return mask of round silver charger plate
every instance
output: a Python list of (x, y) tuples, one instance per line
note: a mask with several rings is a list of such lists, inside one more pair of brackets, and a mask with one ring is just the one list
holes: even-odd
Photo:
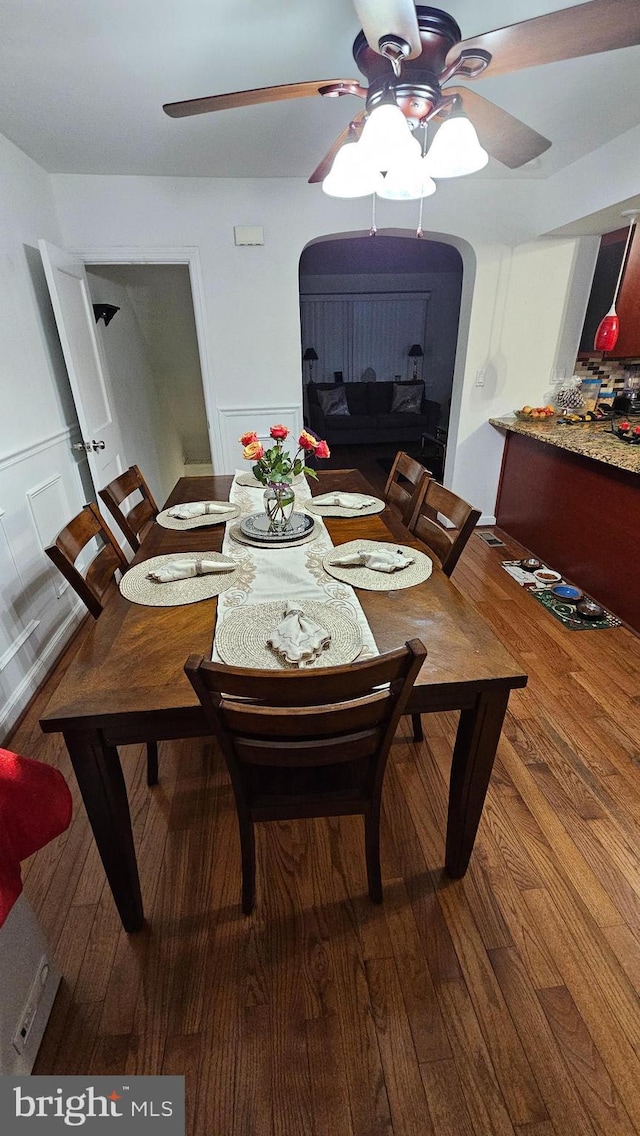
[[(376, 514), (382, 512), (386, 506), (384, 501), (376, 498), (373, 504), (364, 506), (360, 508), (352, 507), (351, 508), (324, 503), (315, 498), (313, 500), (304, 502), (304, 507), (313, 513), (321, 516), (336, 517), (343, 517), (348, 518), (358, 516), (366, 516)], [(353, 496), (361, 497), (363, 499), (369, 499), (368, 495), (354, 494)]]
[[(229, 665), (250, 668), (274, 670), (286, 669), (297, 670), (295, 665), (286, 663), (266, 642), (284, 616), (285, 600), (256, 605), (249, 605), (231, 612), (216, 626), (214, 642), (215, 649), (222, 660)], [(340, 609), (318, 601), (303, 600), (298, 603), (303, 612), (330, 633), (331, 641), (327, 649), (313, 662), (303, 669), (314, 669), (345, 664), (354, 661), (362, 649), (362, 635), (357, 623)]]
[(270, 522), (266, 512), (262, 511), (244, 517), (239, 523), (241, 531), (244, 535), (267, 545), (286, 543), (299, 540), (310, 532), (314, 524), (314, 520), (305, 513), (292, 512), (286, 532), (270, 532)]
[[(326, 572), (335, 578), (365, 590), (382, 591), (397, 590), (414, 586), (428, 579), (432, 575), (433, 562), (427, 555), (416, 549), (397, 544), (360, 539), (337, 546), (323, 558), (322, 565)], [(371, 551), (378, 549), (388, 549), (397, 550), (413, 558), (413, 563), (405, 568), (391, 573), (381, 572), (362, 566), (350, 566), (332, 565), (330, 561), (339, 556), (364, 549)]]
[(252, 547), (273, 550), (292, 548), (315, 540), (321, 535), (322, 529), (315, 525), (307, 534), (293, 541), (289, 540), (284, 542), (273, 542), (267, 543), (262, 540), (255, 540), (245, 535), (242, 531), (240, 523), (236, 523), (229, 528), (228, 532), (230, 537), (239, 543)]
[(165, 554), (148, 559), (130, 568), (121, 579), (119, 587), (123, 596), (132, 602), (147, 606), (170, 607), (197, 602), (215, 597), (232, 586), (237, 572), (213, 573), (181, 580), (161, 583), (148, 579), (148, 574), (172, 561), (199, 559), (227, 561), (231, 558), (216, 552), (206, 551)]
[[(229, 510), (224, 513), (211, 513), (188, 519), (182, 519), (169, 516), (169, 510), (164, 510), (159, 513), (156, 519), (157, 523), (168, 529), (179, 530), (188, 530), (225, 523), (236, 518), (240, 512), (239, 506), (223, 501), (213, 501), (212, 503), (218, 505), (227, 505)], [(194, 502), (187, 503), (194, 504)]]

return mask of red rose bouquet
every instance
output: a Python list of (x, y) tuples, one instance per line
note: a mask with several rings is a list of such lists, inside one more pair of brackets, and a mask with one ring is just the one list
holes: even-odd
[(303, 430), (299, 437), (297, 451), (293, 456), (283, 449), (283, 444), (289, 434), (289, 429), (281, 424), (270, 427), (270, 435), (275, 444), (266, 450), (255, 431), (243, 434), (239, 440), (243, 448), (243, 458), (255, 462), (252, 471), (257, 480), (265, 486), (290, 485), (295, 477), (302, 473), (317, 479), (316, 471), (306, 465), (307, 455), (312, 455), (323, 460), (331, 455), (326, 441), (317, 439), (313, 434)]

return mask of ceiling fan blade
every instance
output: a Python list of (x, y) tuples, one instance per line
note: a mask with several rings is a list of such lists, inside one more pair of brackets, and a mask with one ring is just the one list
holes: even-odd
[(456, 60), (463, 48), (481, 48), (491, 53), (492, 60), (485, 74), (491, 77), (538, 65), (610, 51), (640, 43), (640, 3), (636, 0), (589, 0), (589, 2), (555, 12), (464, 40), (447, 54), (447, 65)]
[(549, 149), (552, 142), (492, 102), (465, 87), (452, 87), (446, 86), (444, 94), (459, 96), (464, 111), (473, 123), (481, 144), (491, 156), (510, 168), (518, 168)]
[(362, 88), (358, 80), (350, 79), (335, 79), (331, 80), (304, 82), (247, 90), (164, 104), (163, 109), (169, 117), (178, 118), (215, 111), (314, 96), (324, 94), (353, 94), (366, 96), (366, 89)]
[(334, 142), (308, 180), (311, 183), (322, 182), (329, 172), (338, 151), (349, 138), (353, 138), (356, 142), (359, 138), (364, 124), (364, 112), (360, 112), (345, 128)]
[(414, 0), (354, 0), (354, 6), (366, 39), (371, 49), (379, 54), (379, 41), (384, 35), (397, 34), (410, 45), (410, 51), (406, 58), (416, 58), (423, 52)]

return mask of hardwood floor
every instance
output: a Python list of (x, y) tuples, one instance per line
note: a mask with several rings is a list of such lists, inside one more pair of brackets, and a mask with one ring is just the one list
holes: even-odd
[[(457, 715), (440, 713), (424, 719), (426, 742), (414, 744), (405, 718), (392, 749), (383, 797), (382, 855), (385, 904), (376, 908), (368, 901), (361, 830), (355, 818), (272, 824), (258, 827), (258, 902), (250, 919), (240, 913), (240, 857), (231, 789), (219, 754), (210, 740), (160, 744), (161, 783), (153, 791), (146, 787), (144, 746), (123, 751), (149, 926), (136, 936), (122, 930), (80, 805), (69, 831), (25, 864), (26, 889), (65, 975), (34, 1071), (40, 1073), (185, 1073), (189, 1136), (578, 1136), (640, 1133), (640, 640), (625, 629), (568, 632), (508, 577), (499, 562), (520, 552), (506, 537), (507, 549), (487, 547), (474, 533), (453, 576), (531, 675), (527, 689), (513, 692), (471, 867), (463, 880), (453, 882), (442, 873), (449, 759)], [(49, 697), (55, 674), (11, 740), (12, 748), (60, 766), (79, 799), (68, 760), (58, 738), (40, 734), (37, 715)]]

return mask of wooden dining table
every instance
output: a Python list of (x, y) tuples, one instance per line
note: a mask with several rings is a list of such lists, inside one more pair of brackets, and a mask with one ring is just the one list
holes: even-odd
[[(144, 926), (144, 914), (128, 800), (118, 749), (125, 744), (205, 736), (209, 733), (201, 707), (182, 669), (188, 655), (195, 652), (210, 657), (215, 630), (217, 599), (170, 607), (141, 606), (117, 594), (109, 601), (67, 670), (39, 722), (44, 732), (62, 732), (103, 865), (124, 929), (134, 933)], [(381, 653), (393, 649), (416, 637), (424, 641), (429, 653), (414, 687), (407, 712), (411, 714), (455, 710), (461, 711), (452, 756), (444, 865), (450, 876), (460, 878), (468, 868), (511, 689), (525, 687), (528, 678), (465, 596), (435, 563), (430, 579), (413, 587), (386, 591), (355, 590)], [(394, 508), (386, 508), (381, 514), (324, 520), (334, 545), (361, 538), (423, 547), (411, 537)], [(221, 549), (225, 525), (179, 531), (154, 524), (134, 558), (134, 564), (158, 555)], [(191, 501), (228, 498), (231, 476), (181, 477), (164, 507)], [(313, 494), (336, 490), (372, 494), (371, 487), (357, 470), (323, 471), (312, 485)], [(274, 565), (279, 551), (273, 548)]]

